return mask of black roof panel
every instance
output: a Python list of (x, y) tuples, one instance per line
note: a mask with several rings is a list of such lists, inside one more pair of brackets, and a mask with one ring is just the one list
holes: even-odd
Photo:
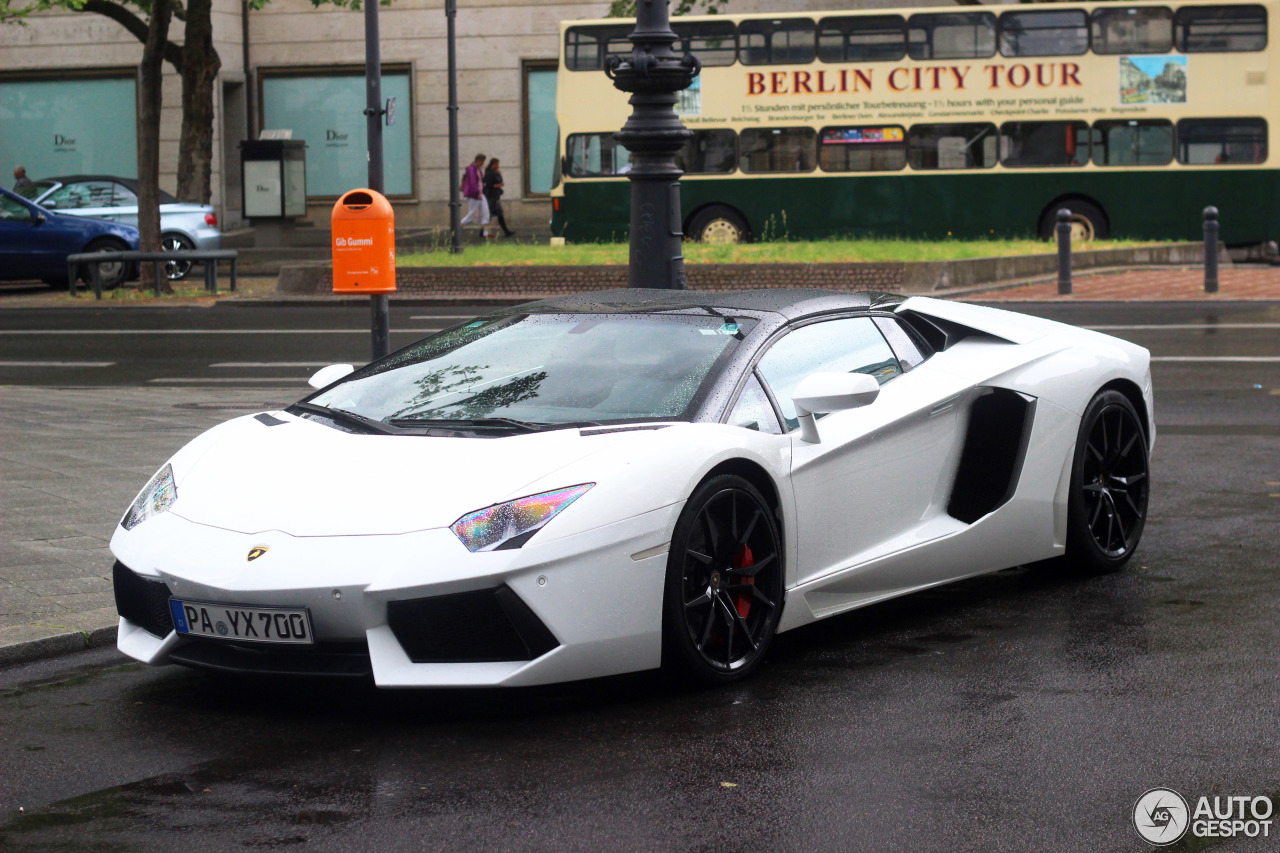
[(651, 289), (617, 289), (554, 297), (505, 309), (497, 313), (627, 313), (675, 311), (703, 308), (719, 312), (746, 311), (774, 313), (790, 319), (833, 311), (879, 308), (891, 309), (902, 301), (902, 295), (870, 291), (848, 292), (811, 288), (764, 288), (734, 291), (686, 291)]
[[(139, 192), (139, 183), (137, 179), (110, 175), (71, 175), (42, 178), (41, 181), (55, 181), (63, 184), (93, 181), (112, 181), (117, 182), (125, 186), (136, 194)], [(174, 204), (179, 203), (177, 199), (160, 188), (159, 193), (160, 204)]]

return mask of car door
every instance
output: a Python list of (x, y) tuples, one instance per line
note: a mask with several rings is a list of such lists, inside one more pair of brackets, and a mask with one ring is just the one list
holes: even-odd
[(36, 254), (32, 251), (37, 225), (34, 211), (20, 202), (5, 195), (0, 195), (0, 280), (19, 280), (37, 276)]
[[(792, 482), (796, 506), (799, 584), (832, 574), (931, 537), (930, 523), (945, 512), (946, 500), (958, 461), (957, 404), (966, 389), (962, 381), (899, 358), (869, 315), (824, 320), (797, 327), (771, 345), (757, 365), (784, 417), (792, 445)], [(870, 406), (827, 414), (818, 421), (819, 443), (803, 441), (790, 395), (801, 380), (814, 372), (864, 372), (881, 382), (880, 395)]]
[(117, 182), (112, 182), (113, 192), (112, 196), (113, 220), (125, 224), (138, 226), (138, 201), (137, 196), (129, 187)]

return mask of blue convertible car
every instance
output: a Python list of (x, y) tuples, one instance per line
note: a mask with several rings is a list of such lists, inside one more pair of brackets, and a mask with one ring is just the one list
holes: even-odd
[[(75, 253), (139, 249), (139, 232), (135, 227), (99, 220), (57, 214), (0, 187), (0, 281), (38, 279), (56, 286), (67, 286), (67, 256)], [(103, 286), (114, 287), (128, 279), (137, 265), (116, 262), (100, 264)]]

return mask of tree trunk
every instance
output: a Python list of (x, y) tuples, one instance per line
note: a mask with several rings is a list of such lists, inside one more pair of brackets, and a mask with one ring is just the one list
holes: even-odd
[[(140, 249), (144, 251), (160, 251), (159, 178), (160, 125), (162, 102), (162, 77), (164, 54), (172, 13), (171, 0), (154, 0), (139, 72), (137, 135)], [(154, 283), (153, 275), (154, 265), (144, 262), (142, 266), (142, 286), (149, 287)], [(161, 280), (161, 292), (173, 292), (166, 279)]]
[(211, 197), (211, 165), (213, 153), (214, 88), (220, 68), (220, 58), (213, 44), (211, 14), (212, 0), (187, 0), (182, 69), (182, 89), (183, 115), (179, 151), (177, 197), (183, 201), (207, 205)]

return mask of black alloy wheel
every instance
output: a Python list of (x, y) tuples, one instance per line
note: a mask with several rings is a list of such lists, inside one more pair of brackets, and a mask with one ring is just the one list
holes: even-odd
[(1130, 558), (1140, 539), (1147, 514), (1149, 491), (1149, 462), (1146, 429), (1132, 403), (1119, 391), (1109, 390), (1094, 396), (1083, 417), (1074, 457), (1069, 504), (1067, 556), (1076, 567), (1099, 572), (1116, 571)]
[(703, 482), (694, 492), (677, 522), (670, 547), (664, 603), (664, 663), (701, 683), (725, 683), (745, 678), (758, 666), (772, 640), (781, 614), (783, 587), (783, 557), (775, 516), (760, 492), (746, 478), (724, 474)]
[[(170, 281), (179, 281), (186, 278), (193, 266), (192, 262), (188, 260), (166, 260), (163, 266), (165, 276)], [(164, 251), (190, 251), (195, 249), (195, 243), (184, 235), (176, 233), (167, 233), (162, 235), (162, 247)]]

